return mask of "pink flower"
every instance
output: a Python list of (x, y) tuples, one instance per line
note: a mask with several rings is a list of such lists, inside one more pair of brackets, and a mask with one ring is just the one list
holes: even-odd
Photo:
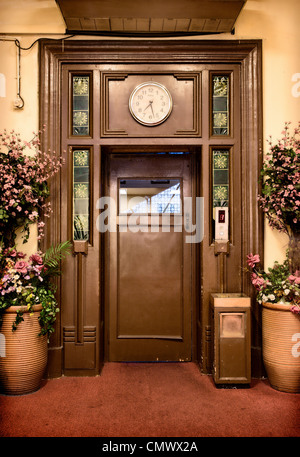
[(300, 306), (298, 305), (292, 305), (290, 309), (292, 313), (293, 312), (295, 314), (300, 314)]
[(252, 268), (254, 268), (256, 264), (260, 262), (260, 258), (258, 254), (254, 255), (252, 253), (249, 255), (247, 255), (247, 259), (248, 259), (247, 261), (248, 265)]
[(39, 214), (34, 211), (33, 213), (28, 216), (28, 218), (32, 221), (34, 221), (37, 217), (38, 215)]
[(257, 290), (261, 290), (261, 289), (266, 287), (266, 283), (264, 279), (260, 277), (253, 273), (251, 276), (251, 281), (253, 285)]
[(35, 271), (39, 274), (40, 274), (44, 267), (44, 265), (36, 265), (33, 267), (34, 271)]
[(41, 265), (43, 264), (43, 260), (38, 254), (34, 254), (30, 256), (29, 260), (33, 262), (33, 263), (37, 263), (37, 264)]
[(20, 273), (25, 273), (23, 274), (27, 273), (27, 271), (28, 263), (24, 261), (17, 261), (15, 265), (15, 269)]
[(288, 277), (288, 280), (292, 283), (296, 284), (300, 284), (300, 272), (297, 270), (293, 276), (293, 274)]

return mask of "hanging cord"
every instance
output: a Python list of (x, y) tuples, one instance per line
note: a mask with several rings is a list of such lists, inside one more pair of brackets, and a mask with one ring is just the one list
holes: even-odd
[[(36, 43), (43, 39), (44, 38), (39, 38), (33, 42), (30, 46), (26, 47), (22, 47), (19, 40), (14, 38), (15, 39), (4, 38), (0, 37), (0, 41), (9, 41), (14, 42), (17, 48), (17, 97), (15, 101), (14, 105), (16, 109), (21, 109), (24, 107), (25, 103), (23, 98), (21, 95), (21, 50), (23, 51), (27, 51), (31, 49)], [(60, 39), (62, 42), (62, 47), (64, 44), (64, 40), (76, 36), (74, 35), (69, 35), (65, 37)], [(53, 40), (57, 41), (58, 40), (53, 38)]]
[[(22, 47), (20, 44), (19, 40), (15, 39), (16, 40), (9, 40), (11, 41), (15, 41), (16, 46), (20, 48), (18, 49), (25, 51), (29, 50), (38, 42), (45, 39), (46, 38), (37, 38), (30, 46), (26, 47)], [(62, 46), (64, 43), (64, 41), (77, 35), (73, 34), (72, 34), (65, 37), (57, 39), (58, 38), (48, 38), (46, 39), (56, 41), (61, 40), (62, 42)], [(0, 39), (1, 41), (1, 37)]]
[(20, 43), (16, 38), (15, 43), (17, 47), (17, 99), (15, 105), (15, 106), (17, 109), (21, 109), (23, 108), (25, 103), (24, 100), (21, 95), (21, 50)]

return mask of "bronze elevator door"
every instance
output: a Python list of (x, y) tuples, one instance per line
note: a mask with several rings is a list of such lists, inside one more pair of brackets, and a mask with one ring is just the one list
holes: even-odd
[[(191, 197), (191, 161), (189, 153), (177, 154), (162, 153), (143, 155), (112, 155), (110, 160), (109, 179), (110, 196), (117, 202), (117, 223), (115, 232), (110, 231), (108, 245), (109, 274), (107, 291), (108, 321), (108, 357), (110, 361), (191, 361), (192, 344), (191, 327), (192, 312), (191, 299), (191, 244), (186, 243), (184, 227), (184, 197)], [(138, 206), (132, 206), (131, 196), (139, 196)], [(148, 218), (144, 215), (149, 211)]]

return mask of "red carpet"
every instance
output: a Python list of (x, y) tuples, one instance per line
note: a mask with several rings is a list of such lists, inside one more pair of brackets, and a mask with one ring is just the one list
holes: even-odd
[(0, 437), (207, 437), (300, 437), (300, 418), (299, 413), (300, 395), (279, 392), (271, 388), (266, 380), (253, 380), (249, 388), (220, 389), (216, 387), (211, 376), (202, 375), (194, 363), (129, 363), (109, 363), (104, 366), (101, 376), (91, 378), (87, 377), (66, 377), (45, 381), (41, 389), (35, 393), (17, 397), (0, 395)]

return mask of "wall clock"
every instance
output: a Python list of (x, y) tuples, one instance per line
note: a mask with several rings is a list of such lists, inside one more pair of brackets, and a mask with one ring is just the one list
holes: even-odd
[(169, 116), (172, 110), (172, 98), (170, 93), (166, 87), (159, 83), (150, 81), (151, 82), (145, 82), (135, 87), (130, 96), (129, 101), (129, 105), (130, 113), (137, 122), (147, 126), (153, 126), (158, 125), (165, 121)]

